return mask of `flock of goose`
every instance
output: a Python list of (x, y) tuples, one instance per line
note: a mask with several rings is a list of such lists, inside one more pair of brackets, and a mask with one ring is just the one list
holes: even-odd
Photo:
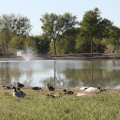
[[(86, 92), (100, 92), (101, 93), (102, 92), (106, 92), (106, 89), (101, 89), (100, 87), (94, 88), (96, 87), (80, 87), (80, 90)], [(77, 93), (77, 96), (90, 96), (88, 94), (82, 93)]]
[[(19, 83), (15, 84), (17, 85), (12, 87), (13, 91), (13, 96), (19, 97), (23, 97), (27, 95), (22, 91), (21, 92), (20, 88), (23, 88), (25, 85), (18, 82)], [(55, 88), (51, 86), (48, 84), (47, 84), (46, 88), (50, 91), (54, 91), (55, 89)], [(55, 98), (56, 97), (61, 97), (61, 95), (57, 95), (47, 94), (46, 97), (49, 97), (47, 96)], [(42, 88), (40, 87), (33, 87), (32, 90), (37, 90), (35, 91), (40, 90), (42, 91)], [(2, 89), (12, 89), (8, 86), (3, 86)]]
[(84, 92), (93, 92), (97, 91), (102, 92), (106, 91), (106, 89), (101, 89), (100, 87), (94, 88), (96, 87), (80, 87), (80, 90), (84, 90)]
[[(19, 97), (23, 97), (27, 95), (22, 91), (19, 89), (21, 88), (25, 87), (23, 86), (25, 85), (18, 82), (16, 85), (17, 86), (12, 87), (13, 91), (13, 96)], [(89, 92), (94, 92), (98, 91), (100, 92), (104, 92), (107, 90), (105, 89), (101, 89), (100, 87), (94, 88), (96, 87), (80, 87), (80, 91)], [(59, 97), (63, 97), (59, 94), (57, 95), (55, 94), (46, 94), (46, 97), (52, 97), (54, 98)], [(48, 84), (47, 83), (46, 89), (48, 89), (50, 91), (54, 91), (55, 89), (55, 88), (51, 86)], [(70, 94), (71, 95), (75, 93), (72, 91), (67, 91), (65, 88), (63, 91), (63, 94)], [(77, 96), (90, 96), (88, 94), (84, 93), (77, 93)], [(40, 87), (33, 87), (32, 90), (41, 90), (42, 92), (42, 88)], [(3, 89), (12, 89), (8, 86), (3, 86), (2, 90)]]

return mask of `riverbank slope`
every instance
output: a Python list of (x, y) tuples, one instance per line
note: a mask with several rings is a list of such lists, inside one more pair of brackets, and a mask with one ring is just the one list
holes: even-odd
[[(111, 53), (109, 54), (72, 54), (58, 55), (40, 55), (32, 58), (32, 60), (86, 60), (95, 59), (93, 60), (97, 59), (95, 60), (103, 59), (104, 61), (104, 59), (108, 60), (112, 59), (115, 60), (116, 59), (120, 59), (120, 54), (118, 53), (119, 54)], [(23, 60), (25, 59), (20, 56), (0, 56), (0, 61), (5, 60), (3, 61), (12, 60)]]

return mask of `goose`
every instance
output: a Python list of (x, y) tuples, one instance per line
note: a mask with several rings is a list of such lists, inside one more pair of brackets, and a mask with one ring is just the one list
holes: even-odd
[(80, 87), (80, 90), (85, 90), (89, 87)]
[(36, 90), (42, 90), (42, 88), (38, 87), (34, 87), (31, 89)]
[(2, 89), (12, 89), (8, 86), (3, 86)]
[(18, 82), (16, 85), (17, 88), (21, 88), (25, 86), (25, 85), (22, 84)]
[(57, 94), (46, 94), (47, 99), (49, 97), (56, 98), (63, 97), (61, 95)]
[(56, 89), (54, 88), (48, 84), (47, 84), (46, 88), (50, 90), (48, 91), (54, 91)]
[(83, 92), (96, 92), (94, 91), (100, 90), (100, 87), (97, 88), (93, 87), (89, 87)]
[(58, 98), (63, 96), (59, 94), (54, 94), (54, 98)]
[(106, 92), (106, 89), (99, 89), (100, 92)]
[(106, 89), (97, 89), (97, 92), (101, 93), (102, 92), (106, 92)]
[(81, 93), (77, 93), (77, 96), (90, 96), (87, 94)]
[(20, 92), (16, 90), (16, 87), (11, 88), (13, 89), (13, 96), (20, 97), (24, 97), (24, 95), (20, 93)]
[(71, 91), (67, 91), (65, 88), (63, 91), (64, 94), (73, 94), (75, 92)]
[(53, 95), (51, 94), (46, 94), (47, 99), (49, 97), (53, 97)]
[(26, 95), (22, 90), (21, 92), (20, 88), (17, 88), (18, 93), (19, 91), (23, 96), (27, 96)]

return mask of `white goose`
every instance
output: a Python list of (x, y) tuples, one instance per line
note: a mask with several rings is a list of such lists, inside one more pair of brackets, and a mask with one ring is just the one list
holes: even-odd
[(88, 88), (83, 92), (94, 92), (101, 89), (99, 88), (101, 87), (96, 88), (94, 87), (90, 87)]
[(85, 90), (89, 87), (80, 87), (80, 90)]
[(77, 93), (77, 96), (90, 96), (87, 94), (81, 93)]
[(13, 96), (20, 97), (24, 97), (24, 95), (20, 93), (20, 92), (16, 90), (16, 87), (11, 88), (13, 89)]

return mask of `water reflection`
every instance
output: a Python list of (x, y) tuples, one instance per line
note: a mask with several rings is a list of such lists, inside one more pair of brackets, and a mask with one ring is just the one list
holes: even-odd
[(59, 87), (74, 87), (78, 88), (81, 86), (91, 86), (95, 87), (100, 86), (103, 88), (114, 88), (112, 89), (120, 88), (120, 79), (119, 81), (120, 75), (120, 65), (119, 61), (92, 61), (72, 60), (44, 60), (42, 61), (29, 61), (31, 62), (20, 61), (22, 62), (18, 61), (0, 62), (0, 84), (10, 84), (15, 85), (17, 81), (18, 82), (24, 83), (27, 86), (39, 86), (44, 87), (48, 83), (54, 86)]

